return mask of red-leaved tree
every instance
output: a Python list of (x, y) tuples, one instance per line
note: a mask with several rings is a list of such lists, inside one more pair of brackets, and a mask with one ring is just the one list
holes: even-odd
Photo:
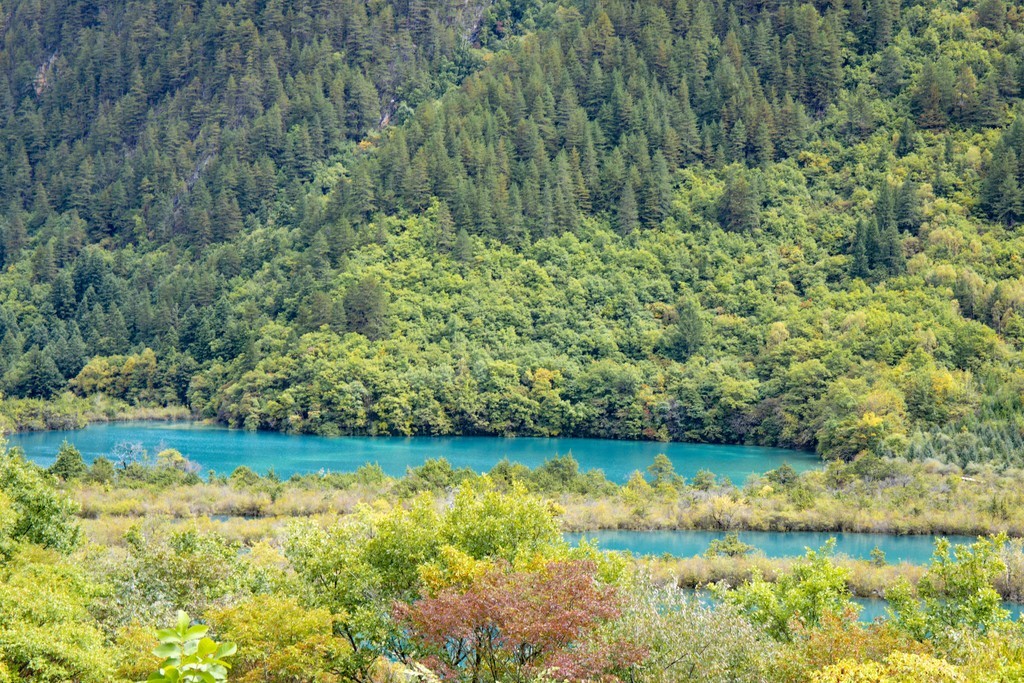
[(405, 628), (423, 663), (446, 681), (466, 680), (475, 683), (532, 680), (539, 672), (550, 671), (554, 679), (575, 681), (613, 678), (612, 672), (638, 662), (644, 654), (628, 643), (609, 642), (597, 636), (601, 624), (620, 615), (620, 600), (615, 588), (597, 582), (593, 562), (552, 562), (539, 571), (512, 571), (507, 567), (496, 568), (477, 579), (467, 590), (448, 589), (410, 605), (396, 604), (395, 617)]

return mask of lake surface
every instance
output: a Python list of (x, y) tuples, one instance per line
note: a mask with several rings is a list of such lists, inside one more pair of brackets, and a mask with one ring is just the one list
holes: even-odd
[[(737, 534), (741, 540), (772, 558), (803, 556), (807, 548), (818, 549), (830, 538), (836, 538), (836, 552), (855, 559), (871, 559), (871, 552), (876, 546), (884, 552), (888, 563), (906, 562), (916, 564), (926, 564), (930, 561), (937, 536), (926, 535), (906, 536), (866, 533), (822, 532), (772, 532), (742, 531)], [(607, 530), (565, 534), (567, 541), (575, 546), (583, 536), (596, 541), (599, 548), (606, 550), (629, 551), (636, 555), (670, 555), (678, 557), (690, 557), (704, 554), (712, 540), (724, 538), (726, 532), (683, 530), (649, 531)], [(973, 543), (977, 538), (965, 536), (947, 536), (951, 543)]]
[[(852, 601), (860, 605), (862, 608), (858, 616), (859, 620), (863, 622), (872, 622), (878, 619), (887, 619), (889, 604), (887, 600), (878, 598), (851, 598)], [(1001, 606), (1010, 613), (1010, 618), (1014, 621), (1019, 621), (1024, 610), (1024, 605), (1012, 602), (1003, 602)]]
[(23, 433), (9, 436), (10, 445), (22, 447), (29, 458), (45, 466), (53, 462), (58, 448), (65, 439), (79, 449), (87, 463), (99, 456), (109, 456), (120, 444), (139, 444), (152, 456), (166, 448), (175, 448), (203, 469), (226, 474), (243, 464), (262, 474), (272, 468), (281, 477), (321, 471), (347, 472), (367, 463), (377, 463), (391, 476), (402, 476), (408, 467), (417, 467), (430, 458), (446, 457), (454, 467), (467, 467), (483, 473), (505, 458), (533, 468), (556, 456), (573, 454), (582, 470), (601, 469), (610, 480), (623, 484), (635, 470), (644, 470), (659, 453), (670, 457), (678, 473), (689, 478), (702, 468), (741, 484), (750, 474), (762, 473), (788, 463), (799, 472), (818, 466), (819, 461), (813, 453), (759, 447), (563, 438), (430, 437), (328, 437), (234, 430), (191, 422), (130, 422), (92, 425), (82, 430)]
[[(865, 623), (870, 623), (878, 619), (889, 619), (888, 609), (889, 601), (879, 598), (871, 598), (851, 597), (850, 600), (860, 606), (861, 610), (858, 614), (858, 620)], [(702, 589), (680, 589), (691, 593), (702, 605), (714, 607), (716, 601), (709, 591)], [(1012, 620), (1019, 621), (1024, 610), (1024, 605), (1010, 602), (1002, 602), (1002, 608), (1008, 611)]]

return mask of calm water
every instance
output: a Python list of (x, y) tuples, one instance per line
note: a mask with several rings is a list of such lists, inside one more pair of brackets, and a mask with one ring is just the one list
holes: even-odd
[[(889, 563), (907, 562), (917, 564), (927, 564), (931, 559), (936, 536), (925, 535), (913, 536), (898, 536), (883, 534), (831, 532), (767, 532), (745, 531), (738, 534), (741, 541), (753, 546), (770, 558), (803, 556), (807, 548), (818, 549), (830, 538), (836, 538), (836, 552), (857, 559), (870, 559), (871, 552), (876, 546), (884, 552)], [(567, 541), (575, 545), (582, 536), (597, 541), (599, 547), (606, 550), (629, 551), (637, 555), (660, 555), (667, 554), (679, 557), (690, 557), (703, 554), (712, 540), (725, 537), (725, 532), (684, 530), (676, 531), (641, 531), (608, 530), (566, 534)], [(948, 536), (951, 543), (973, 543), (976, 538), (964, 536)]]
[[(859, 621), (869, 623), (879, 619), (887, 619), (889, 615), (887, 611), (889, 604), (887, 600), (878, 598), (868, 598), (852, 597), (851, 601), (861, 606), (861, 610), (858, 615)], [(1015, 621), (1020, 620), (1022, 612), (1024, 612), (1024, 605), (1018, 603), (1004, 602), (1001, 606), (1010, 613), (1010, 618)], [(697, 600), (706, 606), (714, 606), (715, 600), (707, 590), (682, 589), (693, 593)]]
[[(860, 621), (867, 622), (871, 622), (878, 618), (884, 619), (888, 618), (887, 607), (888, 609), (888, 601), (883, 599), (857, 598), (852, 598), (852, 601), (862, 606), (862, 609), (859, 615)], [(1001, 607), (1010, 613), (1010, 618), (1015, 621), (1019, 621), (1024, 610), (1024, 605), (1019, 603), (1007, 602), (1003, 602)]]
[(28, 457), (45, 466), (53, 462), (58, 446), (66, 439), (78, 448), (88, 463), (100, 455), (109, 455), (119, 444), (140, 443), (151, 456), (165, 448), (175, 448), (206, 470), (228, 473), (243, 464), (262, 474), (271, 468), (280, 476), (321, 471), (353, 471), (365, 463), (378, 463), (388, 475), (399, 476), (430, 458), (446, 457), (455, 467), (468, 467), (478, 472), (487, 471), (504, 458), (535, 468), (554, 456), (572, 454), (579, 462), (582, 470), (601, 469), (610, 480), (624, 483), (634, 470), (647, 468), (657, 454), (666, 453), (679, 473), (688, 478), (703, 468), (741, 484), (749, 474), (766, 472), (787, 462), (800, 472), (818, 465), (815, 454), (772, 448), (564, 438), (419, 437), (323, 437), (234, 430), (188, 422), (174, 423), (149, 422), (97, 424), (78, 431), (25, 433), (10, 436), (10, 445), (23, 447)]

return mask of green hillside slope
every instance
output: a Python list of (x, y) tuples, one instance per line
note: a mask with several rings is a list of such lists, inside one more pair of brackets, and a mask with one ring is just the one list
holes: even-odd
[(1024, 125), (1018, 117), (1024, 77), (1024, 15), (1001, 1), (795, 3), (689, 0), (518, 2), (66, 2), (6, 2), (0, 65), (0, 201), (4, 271), (0, 277), (0, 371), (6, 396), (48, 399), (67, 391), (146, 404), (178, 404), (237, 426), (316, 433), (576, 435), (750, 443), (819, 449), (825, 456), (851, 458), (864, 451), (1004, 464), (1024, 463), (1024, 232)]

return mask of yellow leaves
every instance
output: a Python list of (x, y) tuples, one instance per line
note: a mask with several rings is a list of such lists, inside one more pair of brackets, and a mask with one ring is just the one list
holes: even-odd
[(559, 383), (562, 378), (561, 372), (556, 370), (549, 370), (545, 368), (538, 368), (531, 373), (528, 373), (528, 378), (532, 383), (535, 391), (548, 391), (552, 389), (554, 385)]
[(941, 400), (949, 395), (953, 391), (956, 386), (952, 373), (944, 369), (940, 369), (933, 373), (931, 380), (932, 390)]
[(774, 350), (785, 342), (789, 340), (790, 334), (787, 326), (785, 322), (778, 321), (771, 324), (766, 337), (766, 347), (768, 351)]
[(926, 655), (901, 652), (894, 652), (883, 662), (868, 661), (858, 662), (848, 659), (842, 660), (814, 674), (811, 683), (966, 683), (966, 679), (957, 667), (943, 660)]
[(487, 573), (495, 564), (490, 560), (476, 560), (466, 553), (450, 545), (445, 545), (440, 548), (438, 559), (420, 566), (419, 573), (428, 595), (435, 595), (447, 588), (467, 589), (477, 579)]
[(737, 515), (743, 511), (744, 506), (742, 502), (726, 497), (720, 496), (712, 500), (709, 512), (717, 527), (724, 529), (734, 528), (733, 522)]
[[(964, 249), (965, 243), (965, 238), (959, 230), (940, 228), (931, 231), (928, 237), (929, 246), (934, 248), (947, 257), (955, 257)], [(953, 266), (945, 266), (949, 269)]]
[[(117, 660), (117, 673), (121, 679), (135, 681), (144, 680), (153, 669), (155, 664), (158, 660), (152, 656), (140, 657), (140, 653), (150, 653), (156, 646), (158, 642), (151, 628), (137, 622), (132, 622), (123, 627), (117, 632), (115, 641), (118, 653)], [(0, 683), (7, 681), (0, 673)]]
[(828, 172), (830, 169), (830, 160), (827, 156), (807, 151), (801, 151), (798, 156), (798, 161), (807, 171), (818, 172)]
[(865, 412), (874, 412), (885, 416), (895, 422), (902, 422), (905, 411), (905, 404), (902, 395), (894, 389), (886, 387), (879, 387), (867, 394), (861, 404)]
[(868, 431), (877, 431), (881, 429), (884, 424), (884, 419), (872, 411), (868, 411), (862, 415), (858, 425), (860, 429)]
[(113, 366), (110, 359), (106, 357), (95, 357), (86, 364), (75, 378), (71, 380), (70, 385), (85, 395), (107, 391), (113, 371)]
[(866, 410), (852, 427), (848, 437), (852, 445), (856, 448), (858, 452), (872, 450), (890, 435), (903, 433), (902, 420), (892, 414), (880, 414), (872, 410)]
[(177, 468), (183, 468), (188, 462), (182, 453), (176, 449), (169, 448), (161, 451), (157, 454), (156, 458), (158, 466), (162, 467)]
[(623, 489), (621, 494), (624, 501), (631, 510), (634, 515), (641, 518), (646, 516), (650, 509), (650, 505), (654, 497), (654, 490), (639, 471), (635, 471)]
[(157, 373), (157, 361), (155, 353), (151, 349), (147, 348), (138, 354), (122, 356), (95, 357), (86, 364), (75, 378), (70, 381), (70, 386), (81, 394), (86, 395), (104, 393), (120, 398), (130, 399), (137, 398), (139, 393), (152, 389)]
[(982, 163), (982, 154), (980, 148), (975, 145), (970, 145), (967, 149), (964, 155), (965, 162), (976, 170), (980, 170)]
[(802, 247), (795, 245), (781, 245), (779, 248), (779, 253), (784, 261), (790, 264), (800, 263), (804, 261), (804, 253)]
[(327, 609), (307, 609), (299, 605), (294, 598), (262, 595), (229, 607), (211, 610), (206, 616), (223, 636), (241, 643), (231, 680), (241, 683), (258, 683), (306, 680), (326, 683), (337, 679), (333, 674), (319, 673), (310, 678), (310, 672), (323, 672), (332, 668), (331, 664), (343, 659), (352, 649), (347, 642), (333, 634), (334, 618)]

